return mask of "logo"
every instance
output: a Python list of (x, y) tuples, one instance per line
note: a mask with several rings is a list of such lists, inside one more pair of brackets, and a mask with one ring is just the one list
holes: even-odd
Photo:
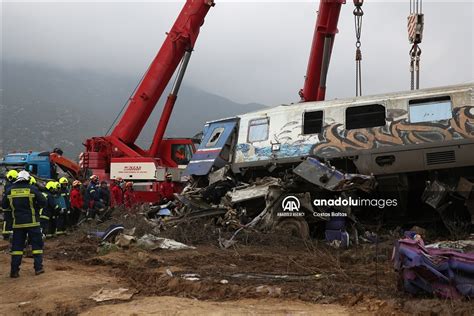
[(141, 166), (124, 166), (124, 170), (127, 171), (139, 171), (141, 170)]
[(300, 202), (298, 198), (294, 196), (288, 196), (284, 198), (282, 202), (282, 208), (284, 212), (294, 212), (294, 211), (298, 212), (300, 207)]
[(300, 202), (298, 198), (294, 196), (288, 196), (283, 199), (281, 204), (282, 208), (282, 212), (278, 212), (276, 216), (291, 217), (295, 217), (304, 216), (305, 214), (304, 212), (300, 212), (300, 208), (301, 206)]

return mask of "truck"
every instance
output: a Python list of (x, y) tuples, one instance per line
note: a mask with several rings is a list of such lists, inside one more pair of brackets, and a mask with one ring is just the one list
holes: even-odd
[(0, 159), (0, 175), (2, 176), (12, 169), (23, 169), (29, 171), (34, 176), (40, 179), (47, 180), (58, 178), (58, 168), (71, 177), (75, 179), (82, 179), (82, 174), (79, 165), (73, 161), (63, 156), (63, 152), (60, 149), (56, 148), (51, 152), (44, 151), (42, 152), (29, 151), (25, 152), (15, 152), (9, 153)]

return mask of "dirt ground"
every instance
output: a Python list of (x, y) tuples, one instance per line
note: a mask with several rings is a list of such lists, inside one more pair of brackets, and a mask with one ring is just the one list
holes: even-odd
[[(0, 254), (1, 275), (0, 288), (9, 290), (1, 294), (0, 315), (110, 315), (141, 315), (152, 314), (175, 315), (316, 315), (320, 314), (335, 315), (365, 314), (370, 315), (474, 315), (474, 303), (466, 301), (445, 301), (434, 298), (411, 297), (397, 289), (397, 278), (390, 261), (393, 239), (382, 240), (378, 245), (366, 244), (347, 250), (334, 249), (315, 241), (305, 241), (292, 237), (254, 232), (241, 234), (236, 245), (228, 249), (218, 248), (217, 237), (220, 233), (210, 226), (198, 230), (178, 228), (166, 231), (163, 235), (197, 247), (191, 250), (157, 250), (151, 251), (135, 247), (128, 249), (98, 250), (98, 240), (88, 239), (82, 230), (47, 242), (45, 253), (45, 275), (33, 276), (32, 259), (26, 258), (19, 279), (8, 279), (9, 257), (7, 253)], [(100, 289), (115, 289), (121, 287), (137, 292), (132, 300), (127, 302), (115, 301), (97, 303), (88, 298), (92, 293)], [(192, 273), (195, 280), (185, 279)]]

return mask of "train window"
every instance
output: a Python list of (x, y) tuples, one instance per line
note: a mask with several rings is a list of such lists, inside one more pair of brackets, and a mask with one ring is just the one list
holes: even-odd
[(347, 130), (363, 128), (368, 128), (380, 126), (385, 126), (386, 122), (386, 118), (385, 107), (379, 104), (373, 104), (371, 105), (366, 105), (362, 106), (350, 107), (346, 109), (346, 128)]
[(429, 122), (449, 119), (452, 118), (452, 104), (451, 100), (449, 96), (445, 97), (439, 97), (422, 99), (412, 100), (409, 101), (409, 119), (410, 123)]
[(218, 141), (224, 130), (224, 128), (222, 127), (218, 127), (213, 130), (211, 135), (208, 141), (205, 146), (206, 147), (211, 147), (215, 146)]
[(323, 111), (310, 111), (308, 112), (304, 112), (303, 119), (303, 134), (314, 134), (321, 133), (322, 129), (323, 121)]
[(264, 141), (268, 139), (269, 127), (269, 119), (267, 118), (261, 118), (259, 119), (254, 119), (249, 122), (248, 135), (248, 142), (253, 142)]

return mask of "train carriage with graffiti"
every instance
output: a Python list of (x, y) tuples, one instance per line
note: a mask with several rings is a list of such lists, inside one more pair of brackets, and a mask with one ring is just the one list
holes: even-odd
[(234, 159), (231, 164), (235, 173), (250, 167), (262, 167), (277, 163), (288, 163), (300, 161), (302, 157), (313, 156), (326, 160), (346, 158), (357, 172), (376, 175), (444, 168), (466, 167), (474, 165), (474, 128), (473, 83), (454, 86), (347, 99), (284, 105), (239, 116), (239, 126)]
[[(207, 123), (204, 129), (201, 143), (187, 168), (186, 173), (193, 176), (207, 176), (215, 170), (227, 165), (236, 178), (252, 182), (252, 178), (268, 176), (278, 177), (282, 174), (294, 173), (307, 180), (298, 165), (311, 157), (328, 164), (343, 172), (374, 176), (377, 183), (377, 192), (399, 200), (399, 207), (395, 213), (399, 216), (410, 213), (410, 207), (427, 204), (438, 210), (448, 202), (440, 198), (440, 193), (456, 190), (468, 200), (474, 200), (469, 194), (470, 183), (474, 183), (474, 83), (451, 86), (336, 100), (300, 103), (267, 108), (259, 111)], [(470, 206), (471, 220), (474, 220), (474, 203)]]

